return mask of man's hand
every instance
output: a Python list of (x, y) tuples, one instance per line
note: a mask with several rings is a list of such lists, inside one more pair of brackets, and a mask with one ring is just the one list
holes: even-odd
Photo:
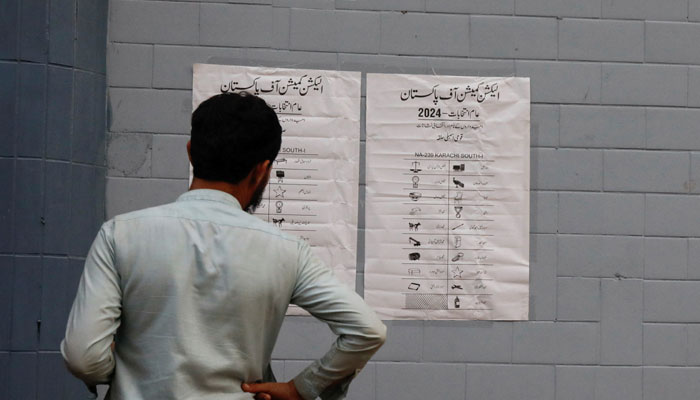
[(297, 391), (293, 381), (290, 381), (286, 383), (244, 383), (240, 386), (244, 392), (252, 393), (256, 394), (255, 399), (260, 400), (303, 400)]

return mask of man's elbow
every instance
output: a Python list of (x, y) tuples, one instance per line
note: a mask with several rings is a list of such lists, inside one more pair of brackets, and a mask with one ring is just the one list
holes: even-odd
[(380, 333), (378, 338), (379, 346), (381, 346), (385, 343), (387, 336), (387, 327), (385, 324), (381, 323), (380, 328)]
[(366, 337), (372, 349), (378, 349), (385, 343), (387, 335), (387, 326), (380, 321), (376, 324), (374, 324), (366, 335)]
[(114, 361), (111, 354), (94, 353), (94, 350), (86, 346), (64, 340), (61, 345), (61, 351), (66, 365), (68, 369), (72, 374), (86, 383), (91, 384), (97, 384), (107, 382), (114, 368)]

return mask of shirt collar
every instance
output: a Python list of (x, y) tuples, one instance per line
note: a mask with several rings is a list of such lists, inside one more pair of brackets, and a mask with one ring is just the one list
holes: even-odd
[(177, 201), (205, 200), (218, 202), (230, 205), (238, 209), (242, 209), (242, 208), (238, 200), (233, 196), (223, 191), (211, 189), (196, 189), (184, 193), (178, 197)]

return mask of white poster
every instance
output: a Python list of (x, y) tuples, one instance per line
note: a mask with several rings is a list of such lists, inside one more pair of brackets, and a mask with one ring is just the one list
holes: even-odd
[(530, 94), (528, 78), (500, 78), (367, 74), (367, 163), (365, 300), (385, 319), (439, 319), (522, 320), (528, 318), (529, 244), (529, 152)]
[[(359, 170), (360, 104), (361, 75), (355, 72), (327, 71), (195, 64), (193, 83), (193, 109), (209, 97), (223, 93), (244, 91), (260, 96), (277, 112), (283, 131), (281, 151), (273, 164), (270, 181), (262, 202), (255, 214), (284, 231), (302, 238), (310, 243), (317, 255), (332, 268), (339, 279), (350, 287), (355, 288)], [(290, 313), (300, 313), (299, 309), (290, 307)]]

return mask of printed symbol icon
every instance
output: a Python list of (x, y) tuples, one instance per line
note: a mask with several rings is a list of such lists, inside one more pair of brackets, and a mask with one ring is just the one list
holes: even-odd
[(409, 244), (411, 244), (416, 247), (419, 246), (421, 246), (421, 242), (411, 237), (409, 237)]
[(460, 236), (455, 236), (455, 240), (454, 247), (456, 248), (460, 248), (462, 244), (462, 237)]
[(463, 206), (454, 206), (454, 209), (456, 213), (456, 218), (461, 218), (461, 211), (463, 210)]
[(458, 296), (456, 298), (455, 296), (454, 303), (454, 307), (456, 308), (460, 308), (460, 300)]
[(276, 213), (282, 213), (282, 208), (284, 204), (282, 201), (278, 201), (275, 203), (276, 209)]
[(458, 172), (466, 170), (465, 169), (465, 164), (455, 164), (457, 165), (453, 165), (453, 170)]
[(409, 192), (409, 197), (410, 197), (412, 201), (418, 201), (422, 196), (423, 195), (419, 192), (411, 192), (410, 194)]
[(456, 262), (460, 260), (464, 257), (464, 253), (460, 252), (452, 258), (452, 262)]
[(419, 268), (412, 268), (408, 269), (408, 273), (411, 277), (412, 276), (420, 275), (421, 271)]
[(460, 181), (455, 178), (453, 178), (453, 183), (454, 183), (456, 187), (462, 188), (464, 187), (464, 183)]
[(452, 228), (451, 230), (455, 230), (465, 225), (463, 224), (465, 223), (462, 223)]
[(412, 172), (417, 173), (421, 171), (422, 169), (418, 168), (420, 167), (420, 162), (416, 161), (415, 160), (412, 164), (412, 168), (409, 170)]
[(273, 191), (275, 194), (275, 198), (284, 198), (284, 193), (287, 191), (280, 186), (276, 187), (278, 188), (273, 189)]
[(273, 224), (279, 228), (281, 228), (283, 223), (285, 220), (284, 218), (278, 219), (273, 218)]
[(413, 231), (417, 231), (419, 227), (421, 224), (420, 222), (416, 223), (413, 223), (409, 222), (409, 230)]
[(463, 289), (462, 285), (457, 284), (453, 284), (451, 287), (451, 289), (454, 289), (463, 290)]
[(411, 261), (415, 261), (420, 260), (421, 255), (418, 252), (414, 252), (409, 254), (409, 260)]
[(461, 202), (463, 198), (463, 193), (461, 192), (459, 192), (455, 195), (454, 200), (456, 204), (461, 204)]
[(418, 291), (421, 285), (419, 283), (413, 282), (409, 284), (408, 287), (409, 290)]
[(282, 158), (280, 159), (276, 159), (275, 162), (276, 163), (278, 164), (287, 163), (287, 159), (286, 158)]
[(418, 188), (418, 184), (420, 180), (421, 179), (417, 176), (413, 176), (412, 179), (413, 184), (413, 188)]
[(276, 176), (278, 179), (278, 183), (282, 183), (285, 176), (285, 172), (281, 170), (277, 170), (279, 171), (276, 171)]
[(460, 279), (462, 278), (462, 274), (464, 271), (459, 268), (459, 266), (455, 267), (457, 268), (452, 269), (452, 274), (454, 279)]
[(409, 213), (411, 215), (415, 215), (421, 212), (422, 211), (420, 207), (415, 207), (411, 209)]

